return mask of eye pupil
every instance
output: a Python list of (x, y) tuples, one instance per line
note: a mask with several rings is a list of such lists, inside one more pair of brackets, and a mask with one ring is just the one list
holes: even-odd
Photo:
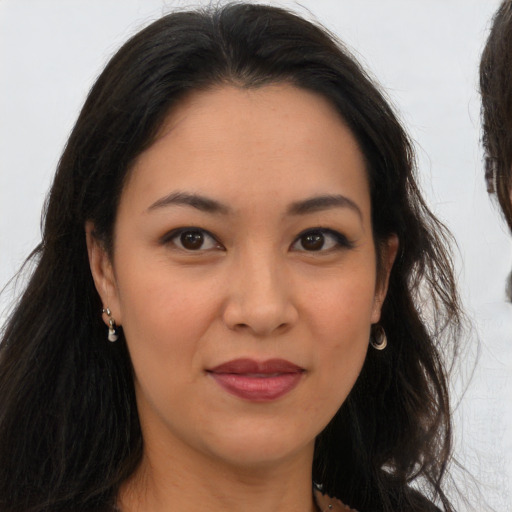
[(323, 234), (319, 232), (310, 232), (302, 237), (301, 242), (304, 249), (312, 251), (316, 251), (321, 249), (324, 245), (325, 239)]
[(183, 247), (189, 250), (195, 250), (200, 249), (204, 242), (204, 235), (199, 231), (185, 231), (180, 236), (180, 241)]

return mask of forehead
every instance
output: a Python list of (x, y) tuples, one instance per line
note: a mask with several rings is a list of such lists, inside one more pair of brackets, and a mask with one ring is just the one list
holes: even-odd
[[(202, 91), (196, 91), (187, 95), (173, 108), (160, 130), (155, 142), (157, 144), (169, 135), (174, 135), (195, 140), (197, 148), (211, 149), (213, 145), (224, 143), (227, 136), (231, 137), (230, 142), (238, 142), (241, 148), (250, 139), (253, 151), (285, 148), (287, 143), (311, 142), (316, 143), (315, 136), (320, 132), (331, 131), (332, 137), (323, 139), (326, 146), (330, 143), (338, 145), (341, 138), (350, 138), (352, 143), (357, 146), (355, 139), (333, 104), (322, 95), (285, 83), (278, 83), (255, 88), (244, 88), (228, 85), (218, 86)], [(279, 131), (284, 127), (288, 131)]]
[(293, 200), (300, 196), (330, 193), (350, 193), (360, 200), (369, 193), (363, 156), (354, 137), (333, 105), (320, 95), (286, 84), (279, 84), (250, 89), (224, 86), (189, 94), (169, 114), (152, 146), (138, 157), (127, 184), (125, 194), (152, 196), (181, 189), (206, 192), (234, 202), (250, 190), (252, 198), (273, 196)]

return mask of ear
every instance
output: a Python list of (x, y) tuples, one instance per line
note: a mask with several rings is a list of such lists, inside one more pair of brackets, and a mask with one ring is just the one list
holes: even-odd
[[(97, 292), (100, 296), (104, 308), (109, 308), (117, 325), (121, 325), (122, 321), (116, 280), (113, 266), (111, 258), (94, 232), (94, 225), (91, 221), (87, 221), (85, 225), (86, 243), (90, 268)], [(103, 320), (108, 326), (108, 317), (103, 313)]]
[(383, 245), (381, 249), (381, 259), (379, 275), (377, 277), (377, 281), (372, 314), (371, 323), (377, 323), (380, 319), (382, 306), (386, 296), (388, 288), (390, 275), (399, 247), (399, 241), (396, 234), (392, 234)]

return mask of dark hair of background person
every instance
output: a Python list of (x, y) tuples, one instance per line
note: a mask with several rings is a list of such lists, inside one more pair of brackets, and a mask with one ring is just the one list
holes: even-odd
[[(493, 19), (492, 26), (480, 61), (480, 89), (482, 101), (483, 135), (483, 143), (485, 154), (485, 175), (488, 191), (496, 195), (511, 232), (512, 232), (512, 0), (505, 0), (500, 6)], [(512, 272), (508, 278), (507, 295), (512, 301)]]
[[(225, 84), (248, 89), (276, 83), (289, 83), (326, 97), (351, 129), (365, 157), (371, 194), (373, 229), (377, 250), (392, 232), (398, 235), (400, 246), (380, 320), (390, 343), (383, 352), (370, 349), (358, 380), (345, 403), (316, 441), (312, 479), (327, 492), (362, 512), (409, 512), (435, 510), (434, 501), (452, 512), (443, 484), (451, 452), (451, 419), (444, 356), (455, 354), (461, 316), (445, 229), (428, 210), (416, 186), (414, 154), (410, 142), (387, 101), (349, 53), (327, 31), (282, 9), (260, 5), (230, 4), (223, 7), (168, 14), (133, 37), (117, 52), (93, 86), (65, 148), (47, 201), (42, 241), (31, 256), (36, 265), (27, 287), (5, 326), (0, 352), (0, 508), (3, 512), (70, 511), (106, 511), (112, 508), (119, 485), (131, 475), (141, 459), (143, 444), (136, 406), (131, 362), (123, 336), (114, 344), (106, 342), (106, 328), (101, 317), (102, 306), (90, 273), (83, 224), (92, 220), (96, 236), (108, 251), (112, 251), (113, 228), (120, 195), (135, 158), (150, 146), (167, 115), (185, 94)], [(416, 481), (421, 494), (409, 486)]]

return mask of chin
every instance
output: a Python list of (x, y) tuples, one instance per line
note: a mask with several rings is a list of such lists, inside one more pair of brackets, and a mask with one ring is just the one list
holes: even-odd
[(293, 460), (298, 457), (309, 456), (313, 455), (315, 436), (311, 435), (305, 438), (304, 433), (298, 433), (294, 436), (288, 432), (280, 431), (275, 427), (271, 430), (261, 429), (256, 432), (241, 431), (235, 435), (231, 435), (217, 442), (215, 447), (211, 446), (214, 457), (223, 459), (228, 464), (241, 469), (245, 468), (253, 470), (259, 467), (263, 469), (275, 465), (277, 461)]

